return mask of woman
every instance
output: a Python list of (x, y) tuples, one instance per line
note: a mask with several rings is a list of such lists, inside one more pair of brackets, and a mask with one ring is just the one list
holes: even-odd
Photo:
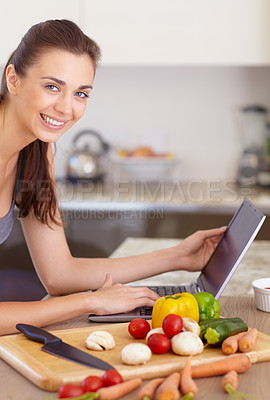
[[(56, 199), (55, 188), (52, 144), (82, 117), (91, 90), (100, 54), (97, 44), (82, 33), (75, 23), (65, 20), (53, 20), (34, 25), (27, 33), (8, 61), (3, 74), (0, 98), (0, 244), (6, 239), (12, 227), (14, 203), (18, 208), (24, 234), (37, 273), (48, 293), (54, 296), (67, 295), (36, 302), (6, 302), (0, 304), (0, 335), (16, 332), (16, 323), (21, 322), (42, 326), (66, 320), (81, 315), (126, 312), (143, 305), (152, 306), (157, 298), (156, 294), (147, 288), (133, 288), (121, 284), (168, 271), (183, 269), (194, 271), (200, 270), (210, 256), (226, 228), (222, 228), (197, 232), (175, 247), (143, 255), (117, 259), (86, 259), (72, 257), (65, 238)], [(93, 292), (87, 292), (93, 289), (99, 289)]]

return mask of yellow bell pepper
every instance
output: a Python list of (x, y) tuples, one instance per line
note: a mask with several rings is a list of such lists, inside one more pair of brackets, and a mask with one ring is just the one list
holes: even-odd
[(152, 313), (152, 328), (162, 327), (163, 319), (169, 314), (176, 314), (182, 317), (191, 318), (197, 322), (199, 322), (199, 309), (197, 301), (195, 297), (191, 293), (183, 292), (185, 293), (180, 293), (169, 296), (159, 297), (161, 298), (157, 299), (154, 305)]

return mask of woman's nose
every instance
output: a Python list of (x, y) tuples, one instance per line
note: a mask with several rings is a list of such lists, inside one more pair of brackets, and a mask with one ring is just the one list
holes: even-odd
[(54, 107), (56, 111), (61, 113), (67, 115), (71, 114), (72, 110), (72, 98), (68, 95), (63, 95), (59, 97), (58, 98)]

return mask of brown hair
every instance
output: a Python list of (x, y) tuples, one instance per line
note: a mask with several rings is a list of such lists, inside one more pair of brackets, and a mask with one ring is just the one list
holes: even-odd
[[(11, 55), (5, 67), (2, 78), (0, 96), (0, 104), (4, 102), (8, 95), (8, 91), (6, 79), (6, 69), (8, 65), (13, 64), (16, 72), (20, 77), (25, 77), (27, 73), (28, 68), (34, 65), (43, 51), (51, 48), (55, 48), (68, 51), (74, 54), (87, 54), (91, 59), (96, 70), (100, 57), (100, 50), (97, 44), (93, 40), (86, 36), (76, 24), (68, 20), (48, 20), (31, 27), (22, 39), (16, 50)], [(56, 218), (57, 201), (56, 197), (55, 188), (49, 170), (49, 163), (47, 157), (48, 144), (37, 139), (21, 150), (18, 164), (17, 189), (20, 193), (17, 199), (16, 204), (20, 211), (20, 217), (26, 217), (32, 209), (35, 217), (44, 224), (50, 225), (51, 221), (59, 225), (59, 221)]]

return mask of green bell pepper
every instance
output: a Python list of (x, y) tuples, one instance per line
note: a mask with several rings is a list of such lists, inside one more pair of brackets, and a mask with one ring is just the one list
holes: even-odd
[(199, 292), (193, 295), (196, 299), (199, 307), (199, 320), (200, 322), (208, 320), (214, 318), (219, 318), (220, 314), (220, 305), (219, 303), (210, 292)]

